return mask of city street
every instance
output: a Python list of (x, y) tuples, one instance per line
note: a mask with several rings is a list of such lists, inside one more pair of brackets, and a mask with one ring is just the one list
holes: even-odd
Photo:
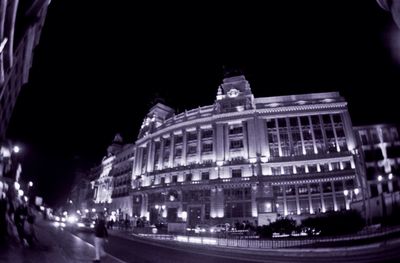
[[(308, 249), (301, 250), (297, 249), (277, 250), (279, 249), (266, 251), (256, 250), (224, 249), (208, 248), (204, 248), (200, 246), (150, 241), (136, 238), (132, 236), (126, 236), (119, 232), (112, 231), (108, 243), (106, 247), (106, 251), (111, 254), (126, 262), (193, 262), (197, 263), (212, 262), (399, 262), (400, 256), (398, 252), (400, 248), (400, 241), (389, 243), (385, 246), (381, 248), (381, 244), (374, 244), (361, 249), (348, 249), (345, 251), (342, 249), (315, 249), (314, 250)], [(77, 233), (76, 235), (86, 241), (92, 243), (92, 235), (88, 233)]]
[[(399, 262), (400, 256), (398, 252), (400, 248), (400, 240), (389, 241), (385, 244), (377, 243), (362, 247), (326, 249), (280, 249), (266, 250), (205, 247), (179, 243), (141, 239), (127, 234), (121, 231), (110, 231), (109, 241), (105, 248), (108, 255), (101, 261), (109, 263), (134, 262), (142, 263), (159, 262), (192, 262), (196, 263), (215, 262), (333, 262)], [(38, 222), (37, 231), (39, 243), (35, 248), (24, 248), (14, 241), (5, 248), (0, 248), (0, 262), (20, 263), (45, 262), (69, 263), (76, 262), (91, 262), (94, 257), (93, 234), (86, 232), (72, 232), (67, 229), (57, 228), (50, 222)]]

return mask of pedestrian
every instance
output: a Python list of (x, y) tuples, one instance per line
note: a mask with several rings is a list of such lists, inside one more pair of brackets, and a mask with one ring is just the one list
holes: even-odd
[(14, 214), (14, 222), (17, 229), (18, 234), (20, 241), (24, 246), (28, 246), (28, 244), (26, 238), (25, 231), (24, 227), (26, 218), (28, 213), (27, 214), (27, 209), (26, 204), (22, 203), (20, 203), (20, 204), (17, 208)]
[(28, 224), (27, 228), (25, 232), (27, 241), (30, 247), (33, 247), (35, 244), (35, 242), (39, 242), (38, 241), (34, 227), (35, 217), (31, 210), (28, 213), (27, 220), (26, 220)]
[(94, 262), (100, 262), (101, 257), (105, 256), (104, 246), (104, 242), (107, 242), (108, 234), (105, 221), (104, 215), (101, 213), (99, 213), (95, 224), (95, 235), (94, 239), (95, 247), (95, 258)]
[(7, 202), (6, 198), (5, 193), (0, 192), (0, 244), (2, 244), (6, 242), (6, 238), (8, 233), (7, 230), (7, 218), (6, 220), (7, 212)]

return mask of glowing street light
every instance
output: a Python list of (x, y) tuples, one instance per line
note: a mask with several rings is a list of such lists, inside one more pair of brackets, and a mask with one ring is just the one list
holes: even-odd
[(354, 191), (355, 195), (358, 195), (360, 191), (358, 188), (355, 188)]
[(19, 153), (20, 152), (20, 148), (18, 146), (14, 146), (13, 149), (14, 153)]
[(29, 181), (28, 186), (31, 187), (33, 186), (33, 182), (31, 181)]
[(348, 196), (349, 192), (348, 190), (344, 190), (343, 192), (345, 196)]
[(388, 176), (388, 179), (391, 180), (393, 179), (393, 174), (391, 172)]
[(383, 180), (383, 178), (380, 174), (378, 177), (378, 180), (379, 182)]
[(94, 213), (95, 211), (96, 213), (96, 209), (94, 207), (91, 211)]
[(17, 182), (14, 183), (14, 188), (17, 190), (21, 189), (20, 188), (20, 184)]
[(90, 211), (87, 209), (84, 210), (86, 214), (87, 213)]
[(24, 194), (24, 191), (20, 189), (18, 190), (18, 194), (21, 198)]

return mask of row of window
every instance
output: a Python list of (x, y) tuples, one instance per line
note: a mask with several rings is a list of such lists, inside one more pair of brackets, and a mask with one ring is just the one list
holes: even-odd
[[(325, 193), (329, 193), (334, 191), (337, 192), (342, 192), (346, 189), (354, 189), (355, 183), (354, 185), (354, 180), (344, 180), (346, 181), (341, 181), (327, 182), (317, 183), (305, 184), (297, 185), (297, 195), (304, 195), (310, 193), (310, 194)], [(287, 196), (296, 196), (296, 185), (289, 185), (287, 186), (274, 186), (273, 191), (275, 196), (283, 196), (283, 192)]]
[(330, 163), (331, 169), (329, 169), (329, 163), (313, 164), (301, 165), (281, 166), (271, 167), (271, 174), (274, 175), (300, 174), (309, 173), (326, 172), (330, 171), (343, 170), (347, 170), (352, 169), (350, 161), (345, 161), (341, 162), (332, 162)]

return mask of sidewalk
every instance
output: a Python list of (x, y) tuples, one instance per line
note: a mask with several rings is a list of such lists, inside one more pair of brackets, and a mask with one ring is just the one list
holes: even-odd
[[(93, 262), (95, 255), (94, 247), (90, 244), (73, 235), (67, 231), (56, 228), (46, 222), (40, 221), (36, 228), (36, 233), (39, 243), (35, 248), (27, 248), (22, 246), (15, 240), (11, 240), (6, 246), (0, 247), (0, 262), (19, 263), (79, 263)], [(101, 262), (110, 263), (119, 263), (123, 262), (109, 255), (108, 255), (101, 260)]]

